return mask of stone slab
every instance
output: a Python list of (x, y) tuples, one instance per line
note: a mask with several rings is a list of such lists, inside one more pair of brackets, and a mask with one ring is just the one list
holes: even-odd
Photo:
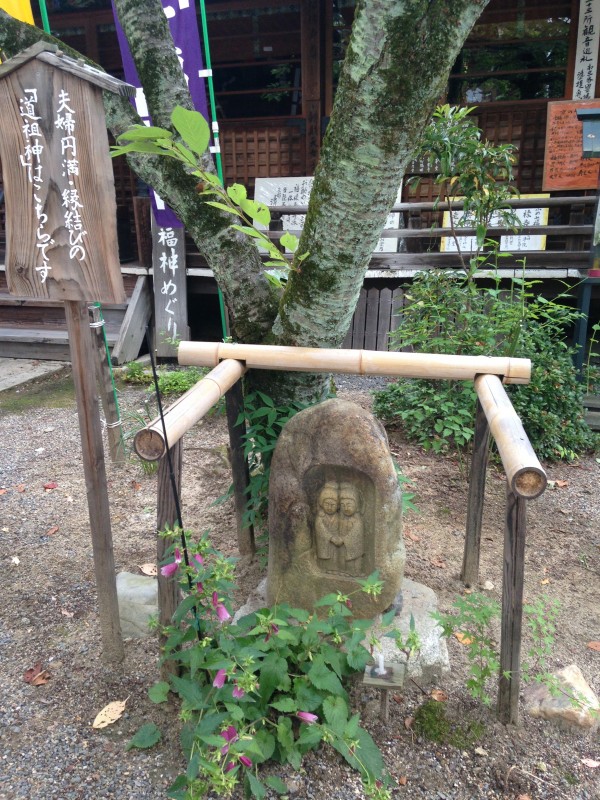
[(120, 620), (122, 634), (127, 637), (133, 637), (140, 638), (149, 637), (154, 635), (149, 626), (150, 619), (158, 615), (158, 583), (156, 578), (127, 572), (118, 573), (116, 578)]
[(44, 361), (29, 359), (0, 358), (0, 391), (10, 389), (27, 383), (36, 379), (50, 375), (65, 369), (69, 365), (62, 361)]

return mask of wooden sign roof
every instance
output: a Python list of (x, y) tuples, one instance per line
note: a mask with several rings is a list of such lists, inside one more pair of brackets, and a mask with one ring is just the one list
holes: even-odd
[(107, 90), (130, 96), (136, 89), (84, 63), (63, 55), (52, 45), (39, 43), (0, 66), (0, 147), (6, 207), (6, 272), (9, 291), (18, 297), (59, 300), (76, 300), (122, 303), (125, 299), (118, 255), (114, 183), (101, 90)]

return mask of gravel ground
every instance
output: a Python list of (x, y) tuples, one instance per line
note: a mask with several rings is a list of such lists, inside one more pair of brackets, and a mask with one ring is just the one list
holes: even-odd
[[(166, 787), (184, 767), (179, 749), (177, 705), (155, 706), (147, 699), (147, 689), (158, 677), (155, 640), (126, 640), (126, 662), (118, 669), (102, 663), (95, 597), (94, 575), (77, 421), (71, 388), (59, 377), (22, 391), (0, 393), (0, 568), (3, 580), (0, 601), (0, 800), (80, 800), (110, 798), (166, 798)], [(519, 728), (499, 726), (490, 711), (475, 704), (465, 692), (466, 660), (462, 645), (449, 641), (452, 672), (440, 687), (448, 695), (447, 714), (454, 721), (480, 720), (485, 727), (481, 740), (462, 749), (433, 743), (416, 737), (409, 722), (431, 687), (410, 684), (392, 699), (389, 723), (379, 720), (377, 695), (358, 684), (352, 690), (354, 705), (383, 751), (390, 772), (399, 783), (394, 797), (434, 800), (481, 800), (485, 798), (524, 800), (596, 800), (600, 797), (600, 769), (587, 766), (583, 759), (600, 760), (599, 735), (561, 730), (524, 716)], [(546, 590), (562, 602), (559, 634), (551, 660), (552, 670), (576, 661), (595, 690), (600, 692), (600, 655), (587, 647), (587, 642), (600, 640), (598, 597), (600, 566), (600, 465), (591, 457), (573, 466), (550, 466), (549, 478), (562, 483), (531, 504), (525, 590), (530, 601)], [(390, 431), (390, 446), (412, 483), (420, 513), (406, 516), (407, 576), (433, 587), (444, 611), (462, 590), (458, 577), (461, 561), (466, 489), (458, 464), (450, 458), (435, 458), (402, 441), (401, 435)], [(185, 437), (183, 507), (185, 525), (199, 531), (210, 530), (214, 543), (227, 554), (235, 555), (234, 515), (231, 504), (214, 508), (210, 502), (228, 487), (228, 468), (223, 456), (227, 433), (223, 419), (214, 416)], [(116, 566), (118, 570), (137, 571), (138, 565), (153, 559), (156, 504), (156, 479), (144, 476), (136, 464), (107, 465)], [(308, 756), (300, 772), (274, 765), (268, 768), (287, 782), (290, 798), (363, 798), (360, 780), (335, 754), (323, 749)], [(501, 584), (503, 482), (493, 469), (488, 483), (484, 523), (481, 580), (492, 583), (491, 595), (498, 597)], [(162, 730), (162, 742), (150, 751), (126, 750), (126, 743), (142, 723), (153, 720)], [(368, 405), (367, 390), (385, 385), (386, 379), (339, 378), (340, 394)], [(126, 712), (116, 724), (99, 731), (90, 727), (96, 713), (110, 701), (127, 699)], [(258, 564), (239, 564), (240, 598), (245, 597), (261, 578)], [(129, 417), (145, 408), (144, 390), (124, 388), (120, 402)], [(35, 687), (23, 681), (25, 672), (39, 662), (49, 673), (48, 683)]]

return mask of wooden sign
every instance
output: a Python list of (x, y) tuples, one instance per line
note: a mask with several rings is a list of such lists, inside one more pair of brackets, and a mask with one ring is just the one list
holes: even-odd
[(122, 303), (125, 299), (118, 254), (114, 184), (102, 98), (102, 87), (128, 95), (130, 87), (93, 68), (60, 54), (53, 46), (36, 45), (0, 67), (0, 149), (6, 204), (6, 274), (10, 293), (25, 298)]
[(598, 178), (600, 166), (600, 159), (583, 158), (583, 123), (577, 118), (577, 109), (588, 108), (600, 109), (600, 99), (589, 101), (560, 101), (548, 103), (547, 129), (543, 179), (543, 191), (596, 189), (598, 185)]
[(173, 357), (177, 355), (178, 343), (182, 340), (189, 340), (189, 332), (187, 318), (186, 260), (185, 256), (184, 227), (164, 227), (157, 224), (153, 215), (152, 222), (152, 260), (154, 280), (154, 325), (156, 333), (155, 350), (157, 357)]

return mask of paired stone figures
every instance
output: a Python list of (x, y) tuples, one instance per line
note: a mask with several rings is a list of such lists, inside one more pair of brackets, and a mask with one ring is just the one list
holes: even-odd
[(363, 574), (362, 563), (364, 551), (364, 525), (360, 492), (351, 482), (338, 483), (329, 481), (323, 486), (318, 497), (318, 506), (315, 521), (315, 533), (318, 566), (327, 572), (358, 576)]

